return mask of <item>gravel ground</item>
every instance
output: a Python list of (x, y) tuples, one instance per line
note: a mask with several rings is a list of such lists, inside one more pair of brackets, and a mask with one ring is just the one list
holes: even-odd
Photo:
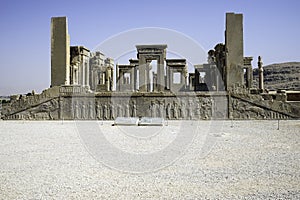
[[(141, 156), (156, 153), (162, 156), (153, 161), (153, 164), (162, 160), (166, 163), (159, 170), (147, 171), (149, 166), (145, 165), (145, 172), (140, 171), (139, 173), (122, 170), (122, 165), (116, 166), (108, 166), (90, 151), (89, 146), (82, 137), (83, 133), (79, 133), (77, 123), (70, 121), (50, 121), (44, 122), (30, 121), (0, 121), (0, 199), (300, 199), (300, 121), (280, 121), (280, 130), (277, 130), (277, 121), (215, 121), (187, 122), (169, 121), (168, 126), (147, 128), (137, 127), (117, 127), (111, 126), (112, 122), (97, 122), (99, 129), (112, 146), (121, 151)], [(161, 152), (173, 144), (179, 133), (180, 127), (187, 127), (190, 125), (196, 134), (185, 133), (187, 138), (192, 138), (184, 151), (180, 151), (174, 162), (168, 163)], [(159, 134), (153, 136), (149, 130)], [(156, 142), (154, 138), (160, 138)], [(138, 135), (140, 131), (142, 138)]]

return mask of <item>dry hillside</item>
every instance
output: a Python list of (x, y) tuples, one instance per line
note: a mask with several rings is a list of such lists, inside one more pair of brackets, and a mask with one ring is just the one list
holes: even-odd
[[(300, 62), (289, 62), (285, 63), (273, 64), (265, 66), (264, 67), (264, 82), (265, 88), (269, 89), (270, 90), (285, 89), (290, 90), (300, 90)], [(256, 67), (253, 71), (254, 87), (257, 87), (258, 81), (258, 70)]]

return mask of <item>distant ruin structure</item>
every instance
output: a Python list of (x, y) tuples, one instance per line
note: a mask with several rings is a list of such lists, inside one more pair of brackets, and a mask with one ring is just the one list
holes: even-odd
[(25, 95), (12, 95), (9, 101), (3, 103), (0, 111), (2, 119), (9, 120), (48, 120), (52, 119), (83, 120), (113, 120), (119, 117), (158, 117), (173, 120), (248, 119), (294, 119), (300, 117), (300, 93), (280, 90), (272, 93), (264, 89), (262, 59), (258, 56), (259, 80), (259, 88), (253, 88), (253, 70), (252, 63), (253, 57), (244, 57), (243, 32), (243, 14), (226, 13), (226, 19), (225, 42), (217, 44), (214, 48), (208, 51), (207, 63), (193, 65), (194, 71), (188, 71), (188, 61), (183, 58), (167, 58), (167, 44), (136, 44), (137, 57), (130, 59), (128, 64), (115, 64), (113, 59), (99, 51), (93, 52), (83, 46), (70, 46), (70, 37), (68, 31), (67, 17), (52, 17), (51, 22), (51, 86), (40, 94), (32, 93)]

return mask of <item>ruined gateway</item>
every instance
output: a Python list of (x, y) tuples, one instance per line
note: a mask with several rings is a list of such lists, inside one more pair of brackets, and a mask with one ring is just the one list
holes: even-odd
[[(35, 120), (64, 119), (69, 120), (73, 119), (84, 120), (112, 120), (118, 117), (159, 117), (171, 120), (186, 119), (191, 120), (226, 119), (295, 119), (300, 117), (300, 92), (292, 92), (281, 90), (271, 93), (264, 89), (263, 82), (263, 68), (260, 56), (258, 61), (259, 75), (259, 88), (252, 88), (253, 73), (252, 68), (252, 57), (244, 57), (243, 48), (243, 14), (226, 13), (225, 44), (217, 44), (214, 49), (208, 52), (208, 64), (194, 65), (194, 73), (188, 73), (186, 59), (166, 59), (167, 44), (143, 45), (136, 45), (137, 53), (137, 59), (130, 59), (127, 65), (115, 65), (113, 59), (106, 57), (100, 52), (93, 52), (82, 46), (70, 46), (67, 21), (67, 17), (52, 17), (51, 22), (51, 86), (40, 94), (16, 95), (11, 96), (9, 101), (3, 103), (0, 115), (3, 120)], [(153, 66), (149, 63), (153, 60), (157, 61), (156, 71), (150, 73)]]

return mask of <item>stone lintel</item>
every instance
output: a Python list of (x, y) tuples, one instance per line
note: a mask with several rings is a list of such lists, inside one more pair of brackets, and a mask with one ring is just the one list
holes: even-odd
[(78, 56), (79, 54), (82, 55), (89, 56), (90, 54), (90, 50), (83, 46), (72, 46), (70, 47), (71, 51), (73, 50), (78, 52), (76, 52), (77, 54)]
[(210, 64), (200, 64), (198, 65), (194, 65), (195, 70), (199, 71), (203, 71), (210, 70), (216, 68), (216, 65)]
[(136, 45), (137, 50), (144, 49), (158, 49), (163, 50), (167, 48), (167, 44), (153, 44), (149, 45)]
[(131, 65), (135, 65), (135, 66), (139, 65), (139, 60), (137, 59), (131, 59), (129, 60), (130, 64)]
[(166, 59), (166, 64), (169, 66), (171, 66), (174, 67), (172, 66), (177, 67), (175, 66), (181, 67), (186, 65), (186, 59)]
[(127, 64), (123, 65), (118, 65), (119, 70), (124, 70), (128, 69), (129, 70), (135, 67), (136, 66), (130, 65), (125, 65)]
[(252, 63), (253, 57), (244, 57), (244, 65), (247, 66), (249, 65), (252, 66), (251, 61)]

